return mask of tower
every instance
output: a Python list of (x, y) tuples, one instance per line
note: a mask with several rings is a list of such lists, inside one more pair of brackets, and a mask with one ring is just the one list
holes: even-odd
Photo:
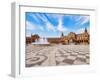
[(64, 35), (62, 31), (61, 36), (62, 38)]
[(85, 33), (87, 33), (87, 29), (85, 27)]

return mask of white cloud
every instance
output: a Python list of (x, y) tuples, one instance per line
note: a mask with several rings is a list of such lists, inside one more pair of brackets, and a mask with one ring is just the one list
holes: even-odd
[(89, 17), (87, 16), (88, 17), (84, 17), (81, 23), (82, 24), (84, 24), (88, 22), (89, 21)]
[(84, 28), (83, 28), (76, 30), (75, 34), (76, 33), (79, 34), (83, 32), (84, 32)]
[(82, 25), (88, 22), (89, 20), (89, 16), (81, 16), (75, 19), (77, 22), (76, 24)]
[[(56, 28), (49, 22), (49, 20), (46, 18), (46, 16), (42, 15), (41, 17), (38, 13), (37, 16), (39, 18), (45, 22), (48, 30), (51, 30), (51, 31), (56, 31), (57, 29), (58, 31), (67, 31), (67, 29), (62, 27), (62, 22), (61, 21), (59, 21), (59, 24), (56, 29)], [(62, 19), (63, 16), (61, 16), (59, 17), (59, 15), (57, 15), (55, 16), (55, 15), (51, 14), (49, 16), (51, 16), (52, 18), (58, 18), (58, 19)], [(59, 17), (59, 18), (58, 17)]]
[(39, 14), (34, 15), (38, 18), (36, 19), (41, 19), (42, 21), (47, 22), (48, 21), (46, 17), (42, 14), (41, 15)]
[(57, 29), (59, 30), (57, 31), (64, 32), (69, 30), (66, 28), (64, 28), (60, 25), (59, 24)]
[(29, 30), (35, 30), (36, 28), (36, 26), (32, 23), (28, 21), (26, 21), (26, 29)]
[(46, 23), (48, 30), (55, 31), (55, 30), (54, 26), (51, 25), (53, 24), (51, 24), (48, 22)]
[(29, 32), (26, 32), (26, 37), (31, 37), (31, 32), (27, 31)]
[(38, 25), (39, 26), (37, 26), (31, 22), (27, 21), (26, 22), (26, 29), (29, 30), (39, 30), (43, 31), (45, 29), (43, 27)]
[(59, 18), (59, 23), (57, 27), (57, 30), (61, 32), (68, 31), (68, 29), (63, 27), (62, 22), (62, 17)]
[(44, 28), (42, 26), (38, 26), (38, 28), (42, 31), (44, 31)]
[(73, 20), (74, 18), (74, 20), (79, 22), (82, 18), (82, 16), (73, 16), (75, 17), (71, 19)]
[[(85, 29), (86, 28), (81, 28), (77, 30), (74, 32), (77, 34), (83, 33)], [(90, 33), (90, 29), (88, 27), (87, 29), (88, 33)]]
[(33, 14), (31, 15), (33, 19), (37, 22), (39, 22), (39, 20), (36, 14)]
[[(46, 24), (47, 29), (50, 31), (51, 29), (51, 31), (55, 31), (55, 28), (54, 27), (49, 21), (43, 14), (39, 15), (41, 14), (36, 14), (37, 18), (43, 20)], [(42, 27), (38, 27), (42, 30), (44, 30), (44, 28)]]

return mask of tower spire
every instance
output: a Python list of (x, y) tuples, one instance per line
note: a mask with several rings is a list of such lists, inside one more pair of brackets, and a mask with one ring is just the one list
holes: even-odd
[(87, 28), (85, 28), (85, 33), (87, 33)]
[(65, 36), (64, 35), (62, 31), (61, 33), (61, 37)]

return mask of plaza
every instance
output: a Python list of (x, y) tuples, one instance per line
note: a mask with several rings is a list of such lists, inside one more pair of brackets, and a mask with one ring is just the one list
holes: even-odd
[(29, 44), (26, 46), (26, 50), (25, 57), (26, 55), (25, 62), (25, 66), (27, 67), (31, 67), (40, 66), (38, 67), (43, 66), (60, 66), (67, 65), (65, 66), (70, 65), (88, 65), (90, 62), (90, 58), (89, 45), (66, 45), (58, 44), (45, 46), (43, 45), (35, 45)]

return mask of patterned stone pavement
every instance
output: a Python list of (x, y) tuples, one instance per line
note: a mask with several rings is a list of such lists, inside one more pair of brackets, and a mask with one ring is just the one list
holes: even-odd
[(41, 66), (51, 66), (66, 65), (78, 65), (85, 64), (89, 64), (90, 57), (89, 52), (89, 45), (60, 45), (44, 46), (39, 46), (30, 45), (26, 46), (26, 61), (25, 59), (26, 63), (26, 67)]

